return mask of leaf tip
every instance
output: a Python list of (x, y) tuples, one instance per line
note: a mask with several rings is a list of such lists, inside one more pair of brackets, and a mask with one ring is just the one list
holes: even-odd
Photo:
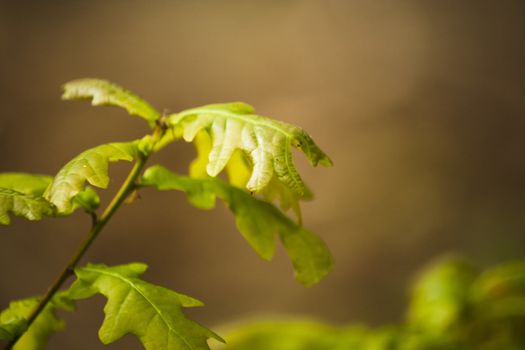
[(326, 155), (324, 155), (324, 157), (320, 159), (319, 164), (325, 167), (332, 167), (334, 164), (331, 158)]

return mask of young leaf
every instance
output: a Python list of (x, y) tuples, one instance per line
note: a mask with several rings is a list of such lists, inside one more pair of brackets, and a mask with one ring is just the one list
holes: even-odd
[(30, 174), (24, 173), (0, 173), (0, 188), (8, 189), (28, 195), (41, 196), (44, 192), (47, 187), (52, 181), (52, 177), (45, 175)]
[(204, 130), (209, 133), (212, 139), (212, 146), (208, 156), (207, 173), (213, 177), (220, 173), (227, 164), (236, 149), (240, 149), (250, 158), (253, 168), (251, 175), (246, 185), (247, 189), (254, 192), (260, 191), (268, 185), (274, 175), (281, 182), (301, 198), (307, 194), (307, 190), (292, 161), (291, 147), (293, 146), (303, 151), (314, 167), (319, 163), (325, 166), (331, 166), (332, 162), (326, 154), (317, 146), (309, 135), (302, 129), (290, 124), (255, 115), (252, 107), (243, 103), (237, 103), (215, 104), (186, 110), (168, 117), (168, 123), (174, 128), (179, 130), (185, 140), (190, 143), (200, 131)]
[(241, 233), (259, 255), (269, 261), (273, 256), (275, 248), (275, 235), (278, 231), (281, 240), (291, 259), (296, 273), (296, 278), (302, 283), (308, 286), (317, 283), (328, 273), (332, 266), (331, 256), (324, 242), (317, 236), (296, 224), (271, 204), (256, 198), (236, 187), (230, 185), (216, 178), (200, 179), (177, 175), (163, 167), (157, 165), (146, 170), (140, 184), (147, 186), (153, 186), (161, 190), (178, 190), (186, 192), (190, 203), (201, 209), (208, 209), (214, 206), (216, 196), (224, 201), (235, 215), (237, 227)]
[(10, 223), (9, 212), (15, 215), (23, 217), (29, 220), (39, 220), (44, 216), (54, 215), (54, 206), (41, 197), (46, 188), (52, 180), (52, 177), (44, 175), (38, 175), (22, 173), (0, 173), (0, 224), (6, 225)]
[(73, 199), (73, 207), (76, 209), (77, 206), (84, 209), (88, 213), (93, 213), (99, 207), (100, 203), (100, 199), (97, 193), (90, 187), (86, 187), (83, 191), (78, 193)]
[[(195, 136), (194, 141), (194, 145), (197, 153), (197, 157), (190, 163), (189, 170), (189, 176), (196, 178), (208, 178), (210, 177), (207, 172), (206, 169), (208, 162), (208, 156), (210, 152), (212, 145), (210, 136), (206, 132), (202, 131)], [(241, 173), (238, 174), (241, 175)]]
[(207, 339), (212, 338), (223, 341), (218, 335), (198, 324), (186, 318), (180, 307), (193, 307), (203, 305), (200, 301), (159, 286), (141, 280), (139, 276), (148, 268), (145, 264), (137, 263), (110, 267), (100, 264), (89, 264), (85, 267), (74, 269), (78, 279), (72, 286), (69, 292), (71, 297), (77, 299), (87, 298), (97, 293), (104, 295), (108, 300), (104, 308), (105, 318), (99, 332), (100, 339), (105, 345), (114, 342), (129, 333), (136, 335), (147, 350), (209, 350)]
[(56, 206), (60, 214), (69, 214), (74, 210), (73, 197), (85, 189), (86, 181), (95, 187), (105, 188), (109, 185), (108, 168), (108, 163), (121, 160), (132, 161), (137, 155), (137, 142), (129, 142), (127, 143), (113, 143), (101, 145), (83, 152), (66, 164), (58, 173), (44, 194), (45, 198)]
[[(301, 197), (294, 192), (284, 184), (278, 180), (275, 174), (274, 174), (266, 187), (259, 192), (264, 199), (269, 202), (276, 200), (280, 203), (281, 210), (285, 212), (291, 208), (298, 220), (300, 226), (302, 223), (302, 217), (299, 202), (301, 200), (310, 200), (313, 196), (309, 189), (305, 186), (306, 191)], [(241, 150), (236, 150), (233, 154), (230, 160), (226, 166), (226, 169), (230, 183), (235, 186), (241, 188), (245, 188), (250, 177), (252, 168), (251, 163), (247, 156)], [(198, 145), (198, 139), (196, 143)]]
[[(42, 196), (45, 190), (53, 180), (52, 176), (21, 173), (0, 173), (0, 224), (10, 224), (9, 212), (32, 221), (42, 219), (43, 216), (57, 216), (56, 207)], [(87, 188), (79, 193), (73, 198), (72, 211), (80, 207), (89, 212), (94, 211), (98, 206), (100, 201), (95, 191), (91, 188)]]
[(30, 298), (11, 302), (8, 308), (0, 313), (0, 339), (10, 340), (23, 333), (23, 334), (16, 344), (14, 350), (43, 350), (52, 334), (61, 330), (65, 327), (65, 323), (55, 315), (56, 309), (62, 309), (70, 311), (74, 308), (73, 304), (64, 293), (59, 293), (53, 299), (43, 310), (28, 329), (27, 326), (27, 319), (38, 304), (39, 298)]
[(20, 216), (32, 221), (41, 220), (43, 216), (52, 216), (54, 213), (54, 206), (42, 197), (23, 193), (8, 189), (0, 188), (0, 224), (7, 225), (11, 222), (8, 213), (12, 213), (15, 215)]
[(87, 99), (92, 98), (92, 106), (106, 105), (117, 106), (126, 109), (130, 115), (135, 115), (143, 118), (147, 120), (150, 126), (154, 126), (157, 119), (160, 119), (160, 114), (148, 103), (133, 93), (124, 89), (121, 87), (105, 80), (87, 78), (70, 81), (63, 86), (64, 92), (62, 96), (63, 100), (82, 99)]

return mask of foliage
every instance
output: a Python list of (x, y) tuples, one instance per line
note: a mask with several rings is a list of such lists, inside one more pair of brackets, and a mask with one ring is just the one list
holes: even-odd
[(42, 198), (42, 194), (52, 180), (51, 177), (43, 175), (35, 175), (19, 173), (4, 173), (0, 175), (0, 224), (8, 225), (10, 222), (9, 212), (25, 218), (29, 220), (39, 220), (46, 215), (53, 215), (54, 209), (52, 205)]
[(290, 189), (299, 196), (304, 196), (306, 191), (305, 186), (292, 162), (291, 147), (295, 146), (306, 154), (311, 164), (315, 166), (319, 163), (326, 166), (331, 166), (332, 162), (326, 155), (303, 130), (295, 126), (256, 115), (253, 108), (246, 104), (238, 102), (225, 104), (215, 104), (187, 110), (169, 117), (167, 122), (174, 127), (182, 129), (183, 138), (188, 142), (192, 141), (201, 130), (206, 130), (212, 138), (212, 146), (208, 156), (209, 161), (206, 168), (208, 175), (215, 176), (221, 172), (231, 158), (234, 151), (240, 149), (250, 156), (253, 166), (253, 171), (246, 185), (249, 191), (259, 191), (266, 187), (274, 175)]
[(69, 162), (58, 172), (44, 194), (43, 197), (56, 206), (58, 212), (65, 214), (70, 213), (73, 208), (72, 199), (79, 193), (84, 190), (86, 181), (92, 185), (101, 188), (105, 188), (109, 185), (108, 167), (108, 163), (122, 160), (131, 161), (137, 156), (136, 143), (131, 142), (127, 143), (118, 143), (104, 144), (88, 150), (84, 151)]
[(62, 97), (64, 100), (81, 99), (92, 99), (92, 106), (99, 106), (104, 105), (117, 106), (123, 108), (131, 115), (138, 116), (147, 120), (150, 126), (154, 125), (156, 120), (160, 119), (160, 114), (148, 103), (133, 93), (124, 89), (121, 87), (108, 81), (97, 79), (85, 78), (87, 79), (80, 79), (69, 82), (63, 85), (64, 91)]
[(282, 213), (275, 207), (264, 201), (256, 198), (236, 187), (229, 185), (217, 178), (199, 179), (174, 174), (162, 166), (153, 166), (145, 171), (141, 184), (154, 186), (161, 190), (180, 190), (187, 193), (189, 202), (198, 208), (207, 209), (214, 207), (216, 196), (225, 202), (235, 215), (238, 229), (253, 248), (262, 258), (269, 260), (273, 257), (275, 246), (275, 235), (278, 231), (280, 238), (294, 265), (297, 279), (302, 283), (309, 286), (320, 281), (329, 271), (332, 265), (332, 261), (329, 251), (319, 237), (296, 224)]
[(425, 269), (412, 287), (411, 298), (405, 323), (372, 329), (357, 325), (335, 326), (306, 320), (257, 322), (239, 327), (226, 336), (227, 345), (215, 347), (224, 350), (340, 350), (446, 350), (455, 349), (468, 350), (525, 349), (525, 261), (516, 261), (503, 264), (481, 272), (463, 260), (455, 257), (447, 257), (432, 264)]
[(56, 332), (63, 330), (65, 326), (65, 322), (56, 316), (56, 311), (60, 309), (69, 311), (73, 311), (74, 305), (66, 293), (58, 293), (51, 302), (47, 304), (37, 319), (28, 330), (27, 320), (33, 309), (39, 304), (39, 298), (30, 298), (11, 302), (8, 308), (0, 313), (0, 339), (8, 340), (13, 338), (17, 335), (24, 334), (14, 348), (15, 350), (34, 349), (44, 349), (49, 337)]
[[(78, 265), (92, 243), (123, 202), (142, 187), (149, 186), (164, 190), (172, 189), (186, 192), (190, 203), (199, 208), (211, 210), (217, 197), (224, 201), (235, 215), (238, 229), (259, 255), (268, 261), (273, 257), (277, 232), (292, 261), (298, 280), (307, 286), (317, 283), (327, 274), (333, 263), (326, 246), (318, 236), (304, 228), (300, 216), (299, 201), (310, 199), (312, 195), (293, 164), (291, 148), (296, 147), (306, 155), (312, 165), (330, 166), (332, 162), (305, 131), (295, 126), (256, 115), (252, 107), (240, 102), (210, 105), (191, 109), (164, 117), (148, 103), (136, 95), (108, 81), (96, 79), (80, 79), (64, 84), (63, 99), (91, 99), (93, 106), (105, 105), (121, 107), (131, 114), (145, 119), (152, 131), (139, 140), (104, 144), (84, 151), (63, 166), (55, 176), (14, 173), (0, 174), (0, 224), (10, 224), (10, 213), (30, 220), (40, 220), (44, 217), (68, 216), (80, 207), (92, 217), (92, 226), (77, 251), (45, 295), (13, 302), (0, 315), (0, 339), (8, 342), (6, 349), (29, 350), (43, 349), (51, 335), (65, 326), (55, 313), (59, 309), (71, 311), (78, 300), (102, 293), (108, 300), (104, 308), (105, 318), (99, 332), (99, 338), (106, 345), (129, 333), (136, 336), (147, 350), (209, 350), (208, 339), (222, 340), (218, 335), (185, 317), (181, 308), (203, 305), (200, 301), (142, 280), (140, 276), (146, 269), (146, 264), (136, 263), (111, 267), (101, 264)], [(196, 145), (198, 155), (187, 176), (175, 174), (158, 165), (143, 171), (149, 156), (181, 138)], [(95, 188), (106, 189), (110, 180), (108, 172), (109, 162), (133, 161), (133, 167), (117, 193), (101, 213), (97, 213), (100, 200)], [(215, 178), (223, 169), (227, 169), (230, 184)], [(64, 282), (75, 274), (76, 280), (69, 289), (62, 290)], [(297, 224), (286, 213), (291, 207), (299, 219)], [(280, 210), (271, 203), (275, 200), (280, 200)]]
[(105, 319), (99, 331), (99, 337), (104, 344), (109, 344), (129, 333), (136, 335), (148, 350), (159, 349), (208, 349), (206, 339), (213, 338), (222, 341), (220, 337), (203, 327), (185, 318), (180, 308), (202, 306), (202, 302), (162, 287), (151, 284), (141, 280), (139, 276), (146, 270), (147, 265), (139, 263), (110, 267), (100, 264), (89, 264), (85, 267), (76, 269), (77, 280), (70, 290), (70, 297), (74, 299), (86, 299), (97, 293), (103, 294), (108, 300), (104, 309)]

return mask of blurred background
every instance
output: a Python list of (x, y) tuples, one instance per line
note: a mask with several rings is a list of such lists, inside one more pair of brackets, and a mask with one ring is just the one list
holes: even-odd
[[(0, 170), (55, 174), (61, 166), (83, 150), (106, 142), (134, 140), (146, 133), (146, 123), (115, 108), (91, 108), (87, 102), (62, 102), (60, 86), (66, 81), (86, 76), (109, 79), (141, 95), (162, 111), (172, 112), (214, 102), (244, 101), (254, 105), (258, 113), (303, 126), (335, 161), (334, 169), (310, 168), (302, 154), (295, 154), (299, 168), (317, 197), (303, 206), (305, 225), (326, 239), (337, 263), (332, 273), (318, 285), (307, 290), (293, 280), (291, 265), (281, 248), (271, 264), (261, 260), (236, 231), (232, 215), (222, 205), (208, 213), (190, 207), (181, 193), (142, 191), (140, 202), (123, 208), (94, 245), (84, 261), (114, 264), (142, 261), (150, 265), (146, 279), (203, 300), (207, 306), (187, 313), (209, 327), (263, 314), (299, 314), (334, 323), (362, 322), (373, 325), (400, 320), (406, 304), (406, 287), (422, 264), (447, 251), (460, 252), (483, 266), (525, 255), (525, 50), (525, 1), (373, 1), (188, 1), (0, 1)], [(0, 227), (0, 310), (12, 299), (42, 294), (88, 230), (90, 219), (80, 212), (70, 218), (33, 223), (16, 218), (10, 227)], [(102, 349), (95, 332), (102, 320), (103, 298), (79, 303), (79, 312), (65, 315), (68, 329), (52, 338), (50, 349)], [(184, 173), (195, 152), (190, 144), (176, 143), (153, 159)], [(129, 169), (129, 163), (111, 167), (112, 183), (104, 198), (112, 194)], [(130, 336), (113, 345), (112, 349), (141, 349), (139, 342)]]

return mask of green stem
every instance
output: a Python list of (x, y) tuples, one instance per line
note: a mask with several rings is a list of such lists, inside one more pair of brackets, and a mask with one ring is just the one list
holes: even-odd
[[(55, 294), (69, 277), (74, 274), (74, 270), (78, 263), (104, 227), (128, 196), (136, 187), (136, 181), (142, 170), (149, 156), (143, 155), (139, 152), (138, 158), (128, 176), (99, 219), (95, 221), (86, 237), (76, 252), (71, 258), (62, 272), (56, 279), (54, 283), (50, 286), (46, 294), (41, 300), (30, 316), (27, 321), (27, 330), (51, 300)], [(5, 350), (9, 350), (13, 348), (24, 332), (13, 339), (6, 345)]]

